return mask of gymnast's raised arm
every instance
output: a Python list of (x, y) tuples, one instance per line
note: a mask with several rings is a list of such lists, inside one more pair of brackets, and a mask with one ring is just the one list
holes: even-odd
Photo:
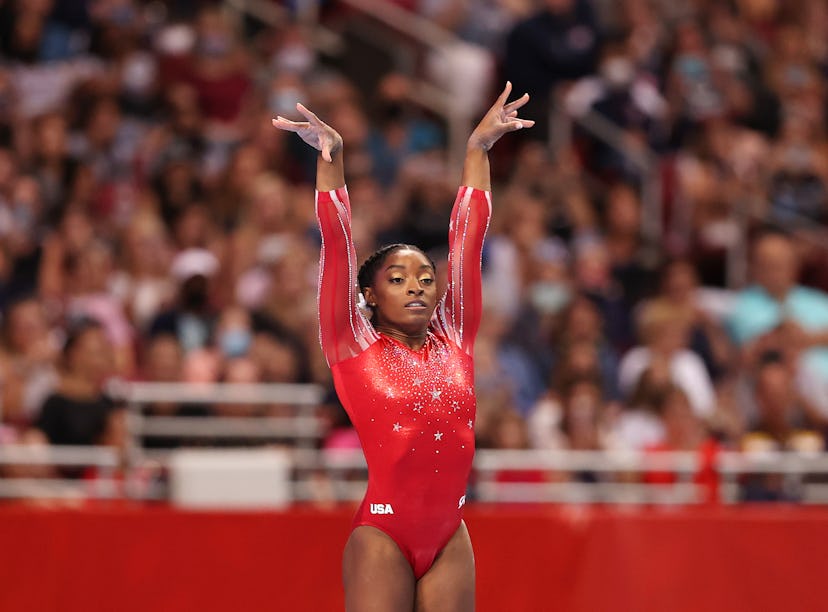
[(321, 346), (329, 366), (358, 354), (376, 340), (377, 334), (358, 310), (356, 296), (356, 253), (351, 234), (351, 212), (347, 191), (345, 187), (342, 138), (335, 130), (323, 122), (313, 113), (299, 103), (296, 108), (307, 120), (298, 123), (279, 117), (273, 120), (274, 127), (294, 132), (311, 146), (320, 151), (317, 161), (316, 192), (316, 212), (322, 238), (318, 301)]
[(482, 303), (481, 259), (483, 242), (491, 213), (491, 183), (488, 151), (504, 134), (534, 125), (533, 121), (518, 118), (517, 112), (529, 99), (528, 93), (511, 102), (507, 102), (511, 89), (511, 83), (507, 83), (502, 93), (473, 131), (468, 140), (461, 187), (458, 191), (452, 212), (449, 230), (449, 270), (448, 289), (436, 312), (437, 325), (469, 355), (473, 353), (474, 341), (480, 322)]

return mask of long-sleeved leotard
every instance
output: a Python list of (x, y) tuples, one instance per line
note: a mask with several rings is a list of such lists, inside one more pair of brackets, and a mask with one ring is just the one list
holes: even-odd
[(353, 524), (376, 527), (392, 537), (408, 560), (417, 578), (423, 576), (460, 524), (465, 490), (473, 458), (475, 407), (472, 353), (481, 315), (481, 251), (491, 212), (490, 193), (462, 186), (453, 207), (449, 229), (449, 280), (446, 295), (440, 300), (430, 323), (424, 346), (416, 351), (394, 339), (377, 333), (356, 305), (356, 253), (351, 238), (351, 210), (346, 189), (317, 193), (316, 210), (323, 241), (320, 259), (319, 300), (320, 342), (334, 378), (336, 390), (358, 433), (368, 465), (368, 489)]

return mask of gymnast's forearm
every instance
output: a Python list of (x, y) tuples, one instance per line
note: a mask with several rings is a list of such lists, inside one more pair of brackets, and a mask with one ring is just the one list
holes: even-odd
[(481, 145), (470, 140), (467, 146), (467, 150), (463, 168), (462, 181), (462, 185), (485, 191), (491, 191), (490, 165), (487, 150)]
[(321, 192), (339, 189), (345, 186), (343, 151), (341, 147), (331, 154), (331, 162), (325, 160), (321, 152), (317, 157), (316, 190)]

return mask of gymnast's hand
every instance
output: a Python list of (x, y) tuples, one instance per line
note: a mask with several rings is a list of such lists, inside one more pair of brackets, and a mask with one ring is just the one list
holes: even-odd
[(303, 122), (295, 122), (279, 116), (272, 120), (272, 124), (277, 128), (294, 132), (308, 144), (321, 152), (322, 158), (327, 162), (332, 162), (333, 156), (343, 148), (343, 138), (332, 128), (323, 122), (312, 112), (301, 104), (297, 102), (296, 109), (308, 120)]
[(503, 91), (494, 104), (485, 115), (469, 137), (468, 144), (468, 149), (482, 149), (487, 152), (500, 137), (509, 132), (535, 125), (533, 120), (519, 119), (517, 111), (529, 101), (529, 95), (525, 94), (516, 100), (506, 103), (512, 88), (511, 82), (507, 82)]

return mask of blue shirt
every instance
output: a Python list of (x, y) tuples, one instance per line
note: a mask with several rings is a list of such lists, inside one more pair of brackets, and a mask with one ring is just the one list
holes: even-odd
[[(740, 292), (728, 322), (728, 327), (733, 339), (738, 345), (742, 345), (770, 331), (786, 320), (794, 321), (806, 331), (812, 333), (828, 330), (828, 294), (814, 289), (798, 286), (791, 289), (783, 301), (779, 302), (760, 286), (752, 286)], [(808, 350), (803, 356), (803, 365), (828, 378), (828, 347), (819, 347)]]

